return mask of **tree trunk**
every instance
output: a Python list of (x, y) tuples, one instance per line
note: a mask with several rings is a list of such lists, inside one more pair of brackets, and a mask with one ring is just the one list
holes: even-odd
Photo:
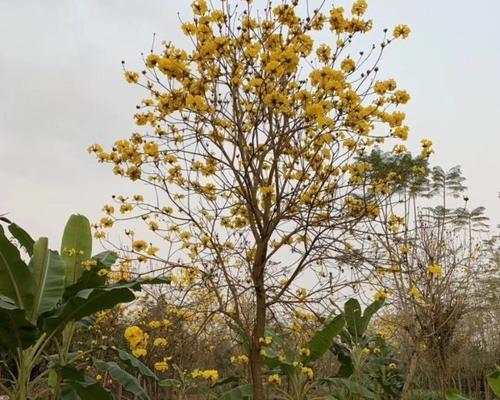
[(263, 285), (260, 287), (256, 286), (256, 318), (251, 340), (250, 366), (252, 378), (253, 392), (253, 400), (263, 400), (264, 396), (262, 374), (262, 360), (260, 352), (261, 350), (261, 344), (258, 339), (264, 337), (266, 305), (265, 302), (265, 294)]
[(401, 399), (404, 400), (408, 400), (409, 398), (409, 391), (413, 382), (416, 372), (418, 359), (419, 353), (418, 355), (418, 350), (414, 350), (411, 356), (410, 363), (408, 371), (402, 391), (402, 395)]
[(253, 266), (252, 276), (255, 290), (256, 301), (255, 320), (251, 337), (250, 366), (252, 378), (253, 392), (253, 400), (264, 400), (264, 392), (262, 374), (262, 363), (260, 338), (264, 337), (266, 317), (266, 297), (264, 281), (264, 276), (267, 253), (267, 241), (264, 240), (257, 245), (255, 260)]
[(442, 400), (446, 400), (446, 394), (449, 387), (449, 373), (447, 363), (447, 357), (444, 349), (442, 347), (439, 349), (438, 362), (437, 370), (438, 369), (439, 384)]
[(484, 379), (484, 390), (485, 400), (489, 400), (493, 399), (491, 391), (489, 388), (489, 386), (486, 376)]

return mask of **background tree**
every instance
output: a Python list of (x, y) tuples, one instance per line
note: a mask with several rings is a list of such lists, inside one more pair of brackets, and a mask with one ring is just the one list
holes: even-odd
[[(451, 371), (450, 361), (455, 337), (465, 316), (475, 310), (471, 294), (479, 276), (484, 276), (488, 266), (487, 258), (492, 252), (481, 249), (482, 239), (479, 233), (487, 227), (484, 208), (479, 207), (469, 211), (467, 204), (468, 198), (464, 197), (466, 203), (464, 207), (449, 208), (449, 198), (459, 198), (466, 188), (459, 166), (446, 172), (440, 167), (428, 168), (426, 160), (405, 155), (400, 156), (374, 151), (368, 158), (374, 166), (372, 180), (389, 168), (398, 173), (400, 182), (393, 192), (388, 194), (381, 208), (380, 219), (369, 223), (371, 229), (370, 240), (363, 235), (353, 245), (355, 257), (350, 261), (372, 266), (373, 275), (369, 278), (378, 288), (375, 298), (390, 297), (392, 310), (386, 318), (389, 325), (399, 332), (398, 336), (409, 350), (407, 376), (402, 396), (408, 398), (412, 382), (419, 372), (418, 365), (424, 361), (428, 362), (427, 369), (435, 372), (431, 375), (432, 386), (439, 387), (443, 399), (450, 385)], [(425, 205), (433, 200), (437, 196), (439, 204), (432, 206)]]

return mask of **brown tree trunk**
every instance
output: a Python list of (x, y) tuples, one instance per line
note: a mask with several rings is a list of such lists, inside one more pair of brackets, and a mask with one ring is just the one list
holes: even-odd
[(264, 337), (266, 317), (266, 297), (264, 281), (265, 262), (267, 253), (267, 244), (265, 241), (257, 246), (254, 265), (253, 266), (252, 276), (255, 289), (256, 302), (255, 319), (251, 340), (250, 363), (250, 368), (252, 377), (253, 395), (253, 400), (264, 400), (264, 391), (262, 375), (262, 363), (260, 338)]
[(449, 388), (449, 373), (447, 363), (447, 356), (444, 349), (442, 347), (439, 349), (438, 364), (438, 368), (439, 383), (441, 395), (442, 399), (445, 400), (447, 391)]
[(402, 391), (402, 395), (401, 399), (404, 400), (408, 400), (409, 398), (409, 391), (413, 382), (416, 372), (418, 360), (419, 355), (417, 350), (414, 350), (411, 356), (410, 363), (408, 371)]
[(489, 388), (489, 386), (486, 376), (484, 379), (484, 384), (485, 392), (484, 390), (485, 396), (485, 400), (489, 400), (493, 399), (491, 391)]
[(250, 366), (252, 378), (253, 392), (253, 400), (263, 400), (264, 396), (262, 374), (262, 360), (260, 352), (261, 350), (261, 344), (259, 343), (259, 339), (264, 336), (265, 320), (265, 296), (259, 295), (259, 291), (263, 290), (263, 288), (256, 288), (257, 292), (256, 307), (256, 320), (252, 334), (252, 338), (250, 358)]

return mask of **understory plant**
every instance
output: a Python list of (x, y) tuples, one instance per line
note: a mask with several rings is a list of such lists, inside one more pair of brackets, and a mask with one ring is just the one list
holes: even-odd
[[(384, 301), (376, 301), (369, 305), (363, 313), (358, 300), (350, 299), (345, 303), (343, 313), (332, 313), (299, 349), (292, 348), (285, 334), (279, 333), (268, 327), (263, 342), (263, 357), (267, 370), (268, 384), (266, 388), (268, 399), (303, 400), (336, 399), (340, 400), (383, 399), (397, 399), (402, 387), (402, 378), (398, 371), (392, 349), (381, 336), (368, 333), (368, 325), (372, 317), (383, 305)], [(320, 374), (318, 364), (326, 356), (333, 356), (335, 367), (328, 371), (329, 375)]]
[[(107, 282), (107, 278), (117, 258), (115, 253), (107, 251), (92, 256), (92, 239), (89, 222), (83, 215), (71, 215), (64, 231), (60, 252), (48, 249), (48, 238), (43, 237), (35, 241), (24, 229), (4, 218), (8, 233), (0, 224), (0, 351), (3, 361), (1, 367), (9, 377), (0, 381), (0, 390), (14, 400), (46, 398), (52, 396), (56, 399), (113, 399), (112, 394), (78, 369), (78, 363), (89, 354), (83, 351), (71, 352), (71, 345), (79, 324), (97, 312), (112, 308), (118, 304), (133, 301), (144, 280)], [(149, 398), (135, 377), (126, 372), (115, 363), (107, 363), (98, 359), (91, 359), (96, 369), (104, 371), (136, 396), (143, 399)], [(166, 282), (159, 279), (147, 283)]]

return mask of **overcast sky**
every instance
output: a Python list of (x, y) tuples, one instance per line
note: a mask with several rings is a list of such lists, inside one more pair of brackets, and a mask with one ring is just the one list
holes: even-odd
[[(120, 61), (125, 59), (132, 69), (140, 69), (141, 53), (149, 50), (155, 31), (159, 38), (182, 44), (186, 41), (179, 33), (178, 11), (184, 21), (190, 17), (189, 1), (156, 0), (0, 0), (0, 214), (4, 212), (35, 235), (48, 235), (56, 249), (66, 219), (73, 212), (83, 213), (95, 221), (101, 214), (100, 210), (113, 193), (119, 193), (129, 186), (86, 153), (87, 146), (96, 142), (108, 145), (118, 138), (127, 137), (134, 128), (132, 117), (135, 105), (144, 93), (124, 81)], [(386, 52), (381, 65), (384, 76), (396, 78), (412, 95), (412, 102), (405, 108), (412, 131), (410, 143), (414, 147), (424, 137), (432, 138), (436, 152), (431, 161), (446, 168), (460, 164), (467, 178), (472, 206), (485, 205), (495, 224), (500, 221), (500, 200), (496, 198), (500, 187), (500, 137), (497, 119), (500, 115), (500, 23), (500, 0), (371, 0), (368, 16), (374, 19), (376, 34), (401, 22), (408, 23), (413, 30), (409, 40), (397, 43)], [(334, 3), (349, 6), (350, 2), (339, 0)], [(309, 0), (312, 5), (321, 0)], [(142, 189), (135, 185), (136, 193)]]

